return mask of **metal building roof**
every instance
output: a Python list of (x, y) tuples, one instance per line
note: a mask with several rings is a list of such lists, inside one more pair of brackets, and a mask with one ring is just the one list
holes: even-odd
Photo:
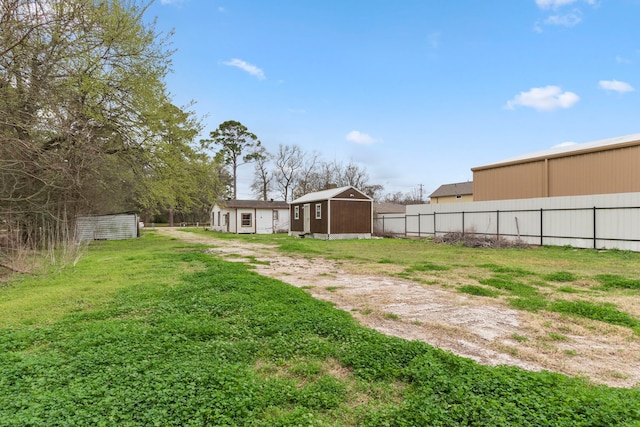
[(472, 171), (484, 169), (497, 166), (547, 158), (558, 157), (585, 152), (598, 151), (620, 145), (628, 145), (635, 142), (640, 142), (640, 133), (589, 142), (560, 146), (513, 157), (497, 162), (477, 167), (472, 168)]

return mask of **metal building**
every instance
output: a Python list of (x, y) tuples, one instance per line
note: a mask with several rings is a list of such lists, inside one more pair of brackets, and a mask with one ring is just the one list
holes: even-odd
[(626, 136), (560, 147), (516, 157), (488, 165), (473, 168), (473, 201), (481, 201), (603, 194), (640, 192), (640, 133)]
[(76, 230), (78, 241), (99, 240), (121, 240), (135, 238), (139, 236), (139, 222), (138, 215), (134, 213), (119, 213), (121, 214), (101, 215), (97, 215), (78, 217), (76, 223)]

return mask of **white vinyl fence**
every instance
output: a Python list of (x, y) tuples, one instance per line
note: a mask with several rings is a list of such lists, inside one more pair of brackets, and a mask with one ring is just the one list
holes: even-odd
[(379, 215), (374, 218), (374, 232), (383, 235), (399, 235), (419, 237), (438, 236), (453, 232), (510, 239), (538, 245), (571, 246), (581, 248), (614, 249), (640, 251), (640, 192), (618, 194), (545, 198), (465, 203), (408, 205), (406, 215)]

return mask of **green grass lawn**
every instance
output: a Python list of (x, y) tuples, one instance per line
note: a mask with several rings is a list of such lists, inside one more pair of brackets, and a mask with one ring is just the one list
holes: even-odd
[[(0, 426), (49, 426), (53, 425), (98, 426), (200, 426), (204, 425), (303, 426), (591, 426), (640, 425), (640, 390), (593, 386), (582, 380), (547, 372), (534, 373), (511, 367), (486, 367), (422, 343), (393, 338), (359, 326), (348, 314), (311, 297), (303, 290), (255, 274), (247, 264), (227, 262), (203, 253), (203, 248), (145, 233), (140, 240), (95, 243), (77, 265), (42, 277), (25, 277), (0, 287)], [(443, 274), (466, 268), (495, 279), (504, 267), (524, 283), (562, 270), (576, 275), (559, 274), (547, 278), (567, 280), (600, 274), (617, 274), (618, 279), (603, 275), (601, 287), (631, 286), (631, 269), (618, 268), (578, 271), (561, 261), (557, 254), (545, 255), (525, 268), (515, 260), (538, 256), (514, 251), (512, 257), (484, 255), (487, 251), (467, 252), (458, 247), (420, 254), (415, 250), (426, 242), (411, 242), (409, 250), (391, 240), (343, 243), (311, 241), (274, 236), (271, 240), (247, 237), (250, 241), (278, 242), (284, 251), (349, 259), (369, 266), (386, 259), (408, 275)], [(525, 292), (486, 285), (479, 285), (498, 293)], [(603, 260), (614, 265), (627, 253)], [(559, 249), (568, 258), (576, 257), (571, 250)], [(589, 308), (560, 307), (571, 312)], [(573, 282), (561, 281), (559, 287)]]
[[(627, 327), (640, 334), (640, 253), (616, 250), (604, 251), (577, 249), (569, 247), (489, 248), (470, 248), (459, 245), (436, 244), (427, 239), (382, 239), (325, 241), (314, 239), (297, 239), (284, 235), (240, 235), (215, 233), (216, 238), (277, 245), (279, 250), (293, 255), (312, 257), (320, 256), (342, 262), (350, 271), (394, 275), (428, 285), (435, 284), (453, 288), (470, 295), (501, 298), (513, 308), (530, 311), (545, 310)], [(624, 298), (635, 311), (629, 313), (609, 302), (616, 298)], [(183, 231), (211, 235), (211, 232), (193, 229)]]

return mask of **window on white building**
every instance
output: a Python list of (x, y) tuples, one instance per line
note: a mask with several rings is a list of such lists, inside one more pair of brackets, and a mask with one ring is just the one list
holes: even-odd
[(244, 227), (251, 227), (252, 225), (252, 214), (250, 213), (242, 213), (241, 216), (241, 226)]

